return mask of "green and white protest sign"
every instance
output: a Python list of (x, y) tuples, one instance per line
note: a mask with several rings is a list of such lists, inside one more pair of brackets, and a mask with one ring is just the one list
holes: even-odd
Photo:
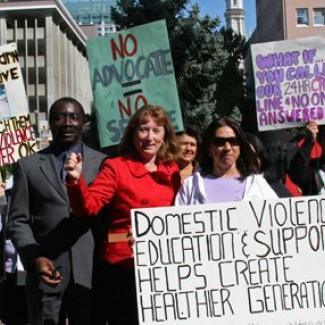
[(325, 245), (325, 198), (320, 196), (272, 200), (235, 202), (220, 204), (132, 210), (133, 235), (135, 239), (134, 254), (139, 320), (139, 324), (146, 325), (162, 324), (185, 325), (250, 325), (255, 324), (266, 325), (325, 324), (325, 276), (324, 267)]
[(171, 53), (165, 21), (159, 21), (124, 30), (107, 36), (90, 39), (87, 43), (87, 52), (89, 61), (92, 89), (93, 91), (101, 148), (119, 143), (129, 119), (137, 109), (146, 104), (158, 105), (166, 109), (177, 130), (182, 130), (183, 126)]
[(260, 131), (279, 129), (306, 125), (308, 121), (316, 121), (320, 124), (325, 124), (325, 38), (321, 37), (311, 37), (298, 39), (256, 44), (251, 45), (252, 61), (255, 81), (256, 101), (256, 107), (258, 126)]
[(34, 132), (29, 114), (28, 105), (23, 79), (19, 63), (19, 58), (15, 42), (7, 45), (0, 46), (0, 166), (14, 163), (20, 158), (33, 154), (36, 150), (36, 137)]

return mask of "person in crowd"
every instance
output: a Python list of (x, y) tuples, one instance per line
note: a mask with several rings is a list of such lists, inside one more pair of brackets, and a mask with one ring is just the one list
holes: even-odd
[(239, 125), (234, 121), (226, 116), (213, 121), (208, 127), (205, 133), (202, 145), (202, 152), (200, 162), (200, 170), (196, 172), (184, 181), (176, 197), (175, 205), (201, 204), (272, 198), (277, 198), (276, 194), (268, 184), (264, 178), (259, 172), (257, 156), (252, 149)]
[(10, 239), (7, 238), (6, 232), (7, 218), (11, 197), (11, 191), (13, 184), (13, 176), (10, 176), (6, 182), (0, 184), (0, 205), (1, 217), (0, 215), (1, 241), (0, 246), (3, 253), (1, 257), (2, 261), (1, 265), (4, 277), (0, 283), (0, 320), (7, 325), (24, 325), (28, 324), (27, 307), (25, 292), (25, 273), (21, 265), (21, 263), (16, 251)]
[(324, 152), (325, 144), (325, 130), (323, 127), (319, 127), (316, 121), (309, 121), (306, 126), (306, 133), (304, 138), (298, 143), (296, 152), (291, 160), (289, 168), (289, 175), (293, 182), (298, 185), (304, 195), (316, 195), (325, 193), (325, 156)]
[(180, 153), (177, 159), (177, 163), (180, 169), (181, 182), (182, 181), (189, 176), (193, 175), (193, 172), (197, 170), (198, 166), (197, 160), (196, 160), (198, 152), (199, 141), (199, 137), (198, 133), (194, 128), (190, 127), (186, 127), (185, 130), (177, 134), (177, 138), (179, 143), (180, 149)]
[(266, 149), (264, 145), (261, 141), (255, 134), (249, 133), (244, 133), (253, 150), (256, 153), (258, 160), (259, 171), (264, 177), (268, 183), (280, 198), (290, 197), (293, 195), (289, 191), (285, 186), (283, 181), (285, 178), (285, 172), (281, 163), (276, 161), (272, 164), (269, 154)]
[(26, 290), (28, 305), (29, 320), (31, 325), (50, 324), (65, 324), (67, 316), (71, 325), (93, 324), (91, 317), (91, 296), (93, 260), (95, 243), (93, 231), (100, 217), (95, 217), (92, 221), (76, 218), (69, 208), (69, 199), (66, 191), (64, 162), (70, 151), (77, 152), (83, 156), (83, 176), (86, 183), (92, 182), (106, 156), (101, 153), (91, 149), (82, 143), (82, 134), (84, 126), (84, 109), (78, 101), (69, 97), (64, 97), (55, 101), (50, 108), (49, 119), (53, 140), (49, 147), (28, 157), (18, 160), (16, 169), (14, 173), (14, 184), (9, 215), (8, 231), (27, 272), (26, 281)]
[(48, 140), (49, 136), (49, 132), (46, 126), (47, 125), (43, 125), (40, 132), (40, 139), (45, 141)]
[(129, 238), (131, 227), (130, 209), (135, 208), (170, 206), (174, 203), (174, 199), (180, 184), (179, 169), (174, 160), (178, 150), (177, 140), (171, 122), (163, 109), (159, 106), (147, 105), (138, 110), (131, 118), (125, 131), (119, 147), (120, 156), (104, 162), (103, 167), (93, 183), (87, 187), (81, 173), (83, 162), (79, 155), (73, 153), (66, 162), (66, 169), (68, 173), (67, 188), (71, 206), (74, 212), (81, 217), (94, 216), (102, 207), (107, 206), (107, 236), (103, 243), (102, 256), (103, 264), (103, 300), (109, 309), (107, 317), (109, 325), (138, 325), (133, 254)]
[[(4, 252), (5, 242), (6, 238), (5, 233), (5, 223), (6, 217), (5, 219), (7, 207), (7, 202), (5, 194), (5, 189), (6, 185), (4, 182), (0, 181), (0, 246), (1, 252)], [(4, 281), (5, 275), (5, 259), (4, 254), (0, 254), (0, 282)], [(1, 176), (0, 174), (0, 178), (1, 180)], [(1, 300), (1, 296), (0, 294), (0, 298)]]

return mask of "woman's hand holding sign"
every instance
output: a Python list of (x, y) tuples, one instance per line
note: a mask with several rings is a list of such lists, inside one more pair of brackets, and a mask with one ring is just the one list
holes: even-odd
[(308, 131), (313, 140), (316, 140), (317, 138), (317, 134), (318, 136), (319, 130), (318, 125), (316, 121), (311, 121), (307, 123), (306, 127), (307, 131), (308, 134)]

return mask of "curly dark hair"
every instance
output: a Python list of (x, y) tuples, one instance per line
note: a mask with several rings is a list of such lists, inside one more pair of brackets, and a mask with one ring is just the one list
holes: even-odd
[(145, 105), (137, 111), (135, 113), (130, 119), (119, 146), (118, 149), (119, 154), (123, 156), (135, 159), (139, 159), (139, 157), (135, 147), (133, 143), (133, 137), (135, 132), (139, 125), (145, 123), (151, 117), (159, 126), (163, 126), (165, 130), (165, 134), (164, 143), (159, 150), (157, 155), (157, 159), (165, 162), (174, 160), (179, 150), (179, 148), (172, 123), (166, 112), (162, 107), (153, 105)]
[(77, 108), (78, 106), (82, 115), (82, 119), (85, 120), (85, 116), (84, 109), (81, 103), (77, 100), (71, 97), (62, 97), (58, 99), (51, 105), (49, 112), (49, 122), (50, 126), (53, 120), (53, 116), (57, 108), (59, 108), (62, 103), (71, 103), (75, 105)]
[(258, 173), (259, 170), (257, 157), (246, 138), (244, 133), (240, 126), (235, 121), (228, 117), (222, 117), (217, 119), (210, 123), (204, 134), (201, 148), (200, 164), (202, 176), (203, 175), (213, 174), (213, 159), (210, 154), (210, 149), (216, 130), (224, 126), (230, 127), (234, 132), (239, 143), (240, 149), (240, 156), (236, 162), (236, 166), (240, 173), (242, 179), (245, 179), (249, 175)]

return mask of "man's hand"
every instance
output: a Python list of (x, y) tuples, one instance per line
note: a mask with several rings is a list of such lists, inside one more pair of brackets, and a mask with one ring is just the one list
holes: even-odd
[(71, 153), (67, 158), (64, 167), (67, 172), (67, 175), (73, 179), (77, 181), (79, 179), (82, 172), (82, 158), (81, 154)]
[(316, 121), (311, 121), (307, 123), (306, 128), (308, 133), (309, 133), (313, 140), (316, 140), (317, 138), (317, 134), (318, 136), (319, 130), (318, 125)]
[(51, 286), (55, 286), (61, 283), (62, 280), (62, 276), (58, 270), (56, 270), (52, 262), (52, 261), (45, 257), (40, 257), (34, 260), (35, 271), (38, 275), (41, 281), (42, 281), (46, 284)]

